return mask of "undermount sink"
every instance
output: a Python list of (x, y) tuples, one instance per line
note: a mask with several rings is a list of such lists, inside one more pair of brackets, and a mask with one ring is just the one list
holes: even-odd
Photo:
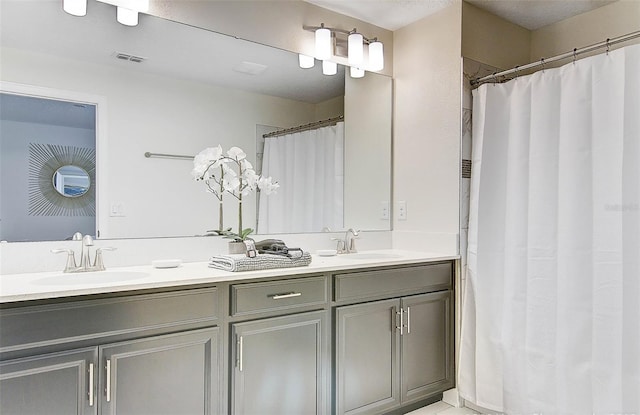
[(360, 253), (353, 253), (340, 255), (341, 258), (348, 259), (358, 260), (367, 259), (395, 259), (403, 257), (399, 254), (387, 253), (365, 252)]
[(145, 278), (150, 275), (146, 272), (126, 271), (100, 271), (96, 272), (66, 273), (45, 277), (35, 281), (33, 283), (44, 285), (69, 285), (92, 284), (101, 284), (141, 279)]

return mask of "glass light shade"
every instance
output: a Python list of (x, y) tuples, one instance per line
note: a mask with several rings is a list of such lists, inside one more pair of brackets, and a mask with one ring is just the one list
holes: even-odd
[(323, 62), (323, 74), (326, 75), (335, 75), (337, 72), (337, 63), (325, 60)]
[(314, 67), (315, 61), (314, 57), (302, 54), (299, 54), (299, 64), (300, 68), (306, 69)]
[(332, 54), (331, 31), (325, 28), (320, 28), (315, 31), (315, 51), (317, 59), (323, 60), (331, 58)]
[(67, 13), (76, 16), (85, 16), (87, 12), (87, 0), (63, 0), (63, 10)]
[(384, 67), (384, 59), (383, 46), (382, 42), (377, 41), (369, 44), (369, 69), (373, 71), (381, 71)]
[(366, 72), (362, 69), (355, 67), (351, 67), (350, 70), (350, 76), (353, 78), (360, 78), (364, 77), (365, 73)]
[(138, 23), (138, 12), (134, 10), (127, 9), (122, 7), (117, 7), (117, 21), (122, 24), (128, 26), (136, 26)]
[(362, 34), (357, 33), (353, 33), (348, 36), (348, 61), (350, 65), (359, 65), (363, 63), (364, 49), (363, 38)]

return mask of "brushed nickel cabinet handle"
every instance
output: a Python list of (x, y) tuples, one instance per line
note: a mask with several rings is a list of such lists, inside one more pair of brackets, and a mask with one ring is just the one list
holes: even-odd
[(301, 296), (303, 294), (300, 292), (289, 292), (291, 293), (277, 294), (273, 295), (272, 298), (273, 299), (275, 300), (289, 298)]
[(106, 401), (110, 403), (111, 397), (111, 385), (110, 387), (111, 379), (111, 361), (108, 359), (106, 362)]
[(88, 395), (89, 401), (89, 405), (91, 408), (94, 404), (94, 364), (90, 362), (88, 371), (89, 381)]
[(240, 372), (244, 371), (243, 370), (243, 337), (239, 335), (238, 344), (238, 367)]
[(401, 307), (400, 309), (401, 310), (395, 313), (400, 316), (400, 325), (395, 328), (400, 330), (400, 333), (401, 337), (404, 333), (403, 332), (404, 325), (403, 324), (404, 320), (403, 315), (404, 315), (404, 311)]
[(407, 314), (407, 334), (410, 334), (410, 307), (407, 307), (406, 316)]

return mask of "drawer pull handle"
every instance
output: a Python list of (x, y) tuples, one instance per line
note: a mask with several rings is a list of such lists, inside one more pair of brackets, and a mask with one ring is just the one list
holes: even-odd
[(407, 334), (410, 334), (411, 321), (410, 312), (410, 307), (407, 307), (406, 313), (407, 317)]
[(272, 299), (276, 300), (280, 299), (284, 299), (289, 298), (301, 296), (303, 294), (300, 292), (289, 292), (291, 293), (280, 294), (276, 294), (272, 296)]
[(111, 397), (111, 384), (110, 386), (111, 380), (111, 362), (109, 358), (107, 361), (106, 359), (106, 401), (110, 403)]
[(89, 373), (89, 390), (88, 394), (89, 402), (89, 406), (92, 407), (94, 403), (94, 395), (93, 391), (94, 387), (94, 364), (90, 362), (88, 371)]

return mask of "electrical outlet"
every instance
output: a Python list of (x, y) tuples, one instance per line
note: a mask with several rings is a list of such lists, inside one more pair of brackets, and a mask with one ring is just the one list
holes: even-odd
[(381, 213), (380, 219), (383, 220), (389, 220), (389, 207), (390, 209), (389, 203), (388, 201), (385, 201), (381, 202), (381, 209), (380, 213)]
[(110, 208), (109, 216), (114, 217), (123, 217), (127, 215), (125, 215), (124, 204), (122, 203), (119, 202), (115, 203), (111, 203)]
[(406, 201), (398, 201), (397, 206), (397, 219), (400, 220), (407, 220), (407, 206)]

